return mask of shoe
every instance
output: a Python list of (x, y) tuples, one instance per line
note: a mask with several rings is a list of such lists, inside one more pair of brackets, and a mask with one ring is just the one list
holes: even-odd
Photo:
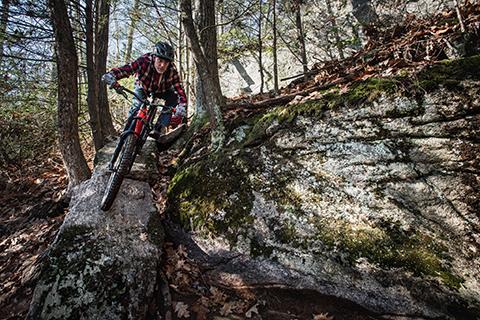
[(167, 128), (165, 127), (161, 127), (160, 130), (154, 129), (152, 133), (149, 134), (149, 136), (156, 140), (157, 140), (161, 139), (159, 138), (166, 134), (167, 130)]
[(161, 135), (161, 133), (159, 131), (155, 130), (149, 134), (149, 136), (156, 140), (158, 140)]

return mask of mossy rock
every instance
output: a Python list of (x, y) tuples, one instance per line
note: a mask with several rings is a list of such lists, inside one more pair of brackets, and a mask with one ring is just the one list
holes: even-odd
[(441, 86), (444, 86), (450, 89), (457, 89), (460, 85), (461, 81), (468, 80), (480, 80), (480, 55), (454, 60), (445, 60), (431, 66), (418, 75), (418, 82), (414, 82), (414, 85), (429, 92), (435, 90)]
[(251, 192), (251, 187), (246, 175), (250, 170), (250, 164), (240, 155), (214, 154), (194, 164), (180, 170), (171, 181), (168, 191), (170, 205), (169, 210), (174, 213), (183, 226), (188, 229), (209, 232), (215, 235), (227, 234), (230, 240), (235, 241), (238, 230), (252, 223), (254, 218), (249, 215), (252, 206), (253, 196)]

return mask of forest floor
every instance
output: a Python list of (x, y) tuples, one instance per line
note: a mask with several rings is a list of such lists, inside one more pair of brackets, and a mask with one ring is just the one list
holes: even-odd
[(11, 173), (6, 188), (0, 194), (0, 261), (0, 319), (24, 319), (27, 312), (45, 251), (53, 240), (62, 223), (67, 210), (68, 204), (62, 200), (67, 184), (67, 179), (60, 155), (53, 155), (40, 164), (33, 165), (29, 168), (42, 168), (35, 170), (20, 170), (16, 167), (12, 166), (6, 171)]

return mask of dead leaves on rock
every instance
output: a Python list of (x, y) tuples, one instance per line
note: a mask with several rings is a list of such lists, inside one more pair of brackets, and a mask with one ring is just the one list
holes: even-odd
[[(353, 75), (352, 80), (365, 80), (371, 77), (382, 77), (396, 75), (401, 71), (417, 72), (426, 66), (439, 60), (451, 57), (449, 52), (451, 44), (462, 38), (458, 22), (455, 18), (455, 12), (451, 10), (427, 19), (418, 19), (413, 16), (407, 17), (403, 24), (384, 30), (375, 27), (369, 29), (369, 39), (365, 47), (354, 55), (342, 61), (331, 61), (315, 64), (312, 70), (317, 70), (313, 81), (319, 85), (338, 82), (342, 78)], [(477, 41), (480, 37), (480, 6), (468, 2), (462, 9), (465, 18), (465, 25), (468, 32), (476, 37)]]
[(174, 164), (177, 157), (178, 151), (172, 150), (167, 150), (160, 153), (158, 161), (158, 165), (160, 176), (156, 182), (152, 189), (153, 197), (156, 207), (158, 212), (163, 213), (166, 207), (167, 193), (167, 189), (170, 181), (172, 177), (169, 173), (169, 169)]

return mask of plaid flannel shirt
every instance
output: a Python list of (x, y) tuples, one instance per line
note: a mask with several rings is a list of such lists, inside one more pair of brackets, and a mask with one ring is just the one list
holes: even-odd
[(154, 56), (151, 52), (143, 55), (131, 63), (119, 68), (114, 68), (110, 71), (115, 77), (118, 80), (128, 77), (134, 74), (137, 75), (136, 84), (140, 86), (149, 94), (161, 94), (171, 89), (177, 95), (179, 104), (187, 104), (187, 99), (176, 68), (173, 62), (170, 63), (166, 71), (162, 75), (156, 72), (154, 65)]

